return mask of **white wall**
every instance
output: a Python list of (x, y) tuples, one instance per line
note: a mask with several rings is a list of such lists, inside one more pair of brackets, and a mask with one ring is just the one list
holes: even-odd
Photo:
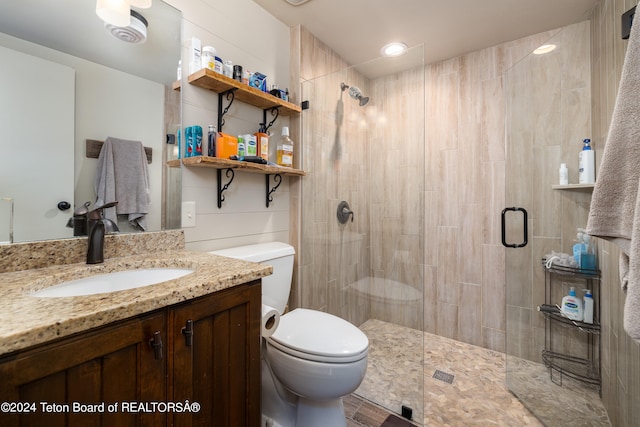
[[(200, 38), (203, 46), (210, 45), (216, 48), (219, 57), (224, 60), (229, 59), (247, 69), (267, 75), (269, 85), (278, 84), (281, 88), (289, 85), (289, 28), (263, 10), (251, 0), (166, 0), (170, 4), (183, 12), (182, 56), (183, 70), (182, 94), (183, 98), (183, 126), (201, 125), (206, 135), (208, 124), (217, 124), (218, 94), (186, 84), (191, 37)], [(196, 201), (196, 227), (184, 229), (187, 249), (207, 251), (226, 247), (270, 241), (289, 241), (289, 180), (299, 178), (283, 178), (282, 184), (273, 196), (273, 203), (266, 209), (265, 196), (266, 187), (264, 175), (236, 172), (234, 180), (227, 192), (221, 210), (217, 206), (217, 182), (215, 169), (182, 167), (182, 201)], [(233, 135), (256, 132), (262, 119), (262, 110), (236, 101), (229, 111), (223, 131)], [(275, 133), (271, 146), (272, 150), (282, 127), (288, 125), (288, 118), (280, 118), (270, 130)]]

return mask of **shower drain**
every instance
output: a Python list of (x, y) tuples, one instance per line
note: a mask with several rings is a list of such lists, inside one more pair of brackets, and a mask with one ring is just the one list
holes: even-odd
[(452, 384), (454, 379), (454, 375), (452, 374), (447, 373), (440, 370), (436, 369), (433, 375), (433, 378), (440, 380), (447, 383)]

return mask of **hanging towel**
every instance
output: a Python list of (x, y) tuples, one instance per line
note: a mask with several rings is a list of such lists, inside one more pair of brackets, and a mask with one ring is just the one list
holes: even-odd
[(632, 26), (619, 88), (596, 184), (593, 193), (586, 232), (591, 235), (612, 241), (622, 250), (620, 262), (620, 276), (622, 288), (626, 293), (624, 312), (624, 329), (635, 340), (640, 342), (640, 198), (638, 192), (640, 185), (640, 22)]
[(149, 178), (147, 166), (147, 160), (143, 145), (140, 141), (131, 141), (109, 137), (105, 140), (99, 155), (95, 184), (95, 189), (97, 197), (96, 206), (113, 201), (118, 201), (117, 207), (105, 209), (105, 218), (112, 220), (117, 224), (117, 214), (127, 214), (129, 222), (134, 227), (142, 230), (146, 230), (145, 216), (148, 212), (148, 208), (150, 200), (149, 191)]

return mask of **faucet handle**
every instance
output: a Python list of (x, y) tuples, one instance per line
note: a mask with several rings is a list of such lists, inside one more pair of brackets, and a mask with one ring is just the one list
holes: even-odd
[(92, 220), (102, 219), (103, 217), (103, 211), (104, 209), (113, 207), (117, 205), (119, 203), (116, 201), (111, 201), (113, 202), (106, 203), (100, 206), (94, 207), (94, 209), (88, 212), (88, 219), (94, 219)]

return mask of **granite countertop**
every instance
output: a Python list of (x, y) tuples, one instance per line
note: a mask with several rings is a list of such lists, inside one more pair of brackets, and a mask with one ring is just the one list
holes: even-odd
[[(219, 291), (269, 275), (273, 272), (270, 266), (198, 252), (183, 250), (176, 250), (106, 259), (103, 264), (89, 265), (82, 263), (59, 265), (0, 274), (0, 355), (22, 349), (104, 325)], [(33, 297), (31, 293), (64, 281), (100, 274), (136, 268), (160, 268), (164, 267), (195, 269), (195, 272), (174, 280), (139, 288), (109, 293), (74, 297), (48, 298)]]

